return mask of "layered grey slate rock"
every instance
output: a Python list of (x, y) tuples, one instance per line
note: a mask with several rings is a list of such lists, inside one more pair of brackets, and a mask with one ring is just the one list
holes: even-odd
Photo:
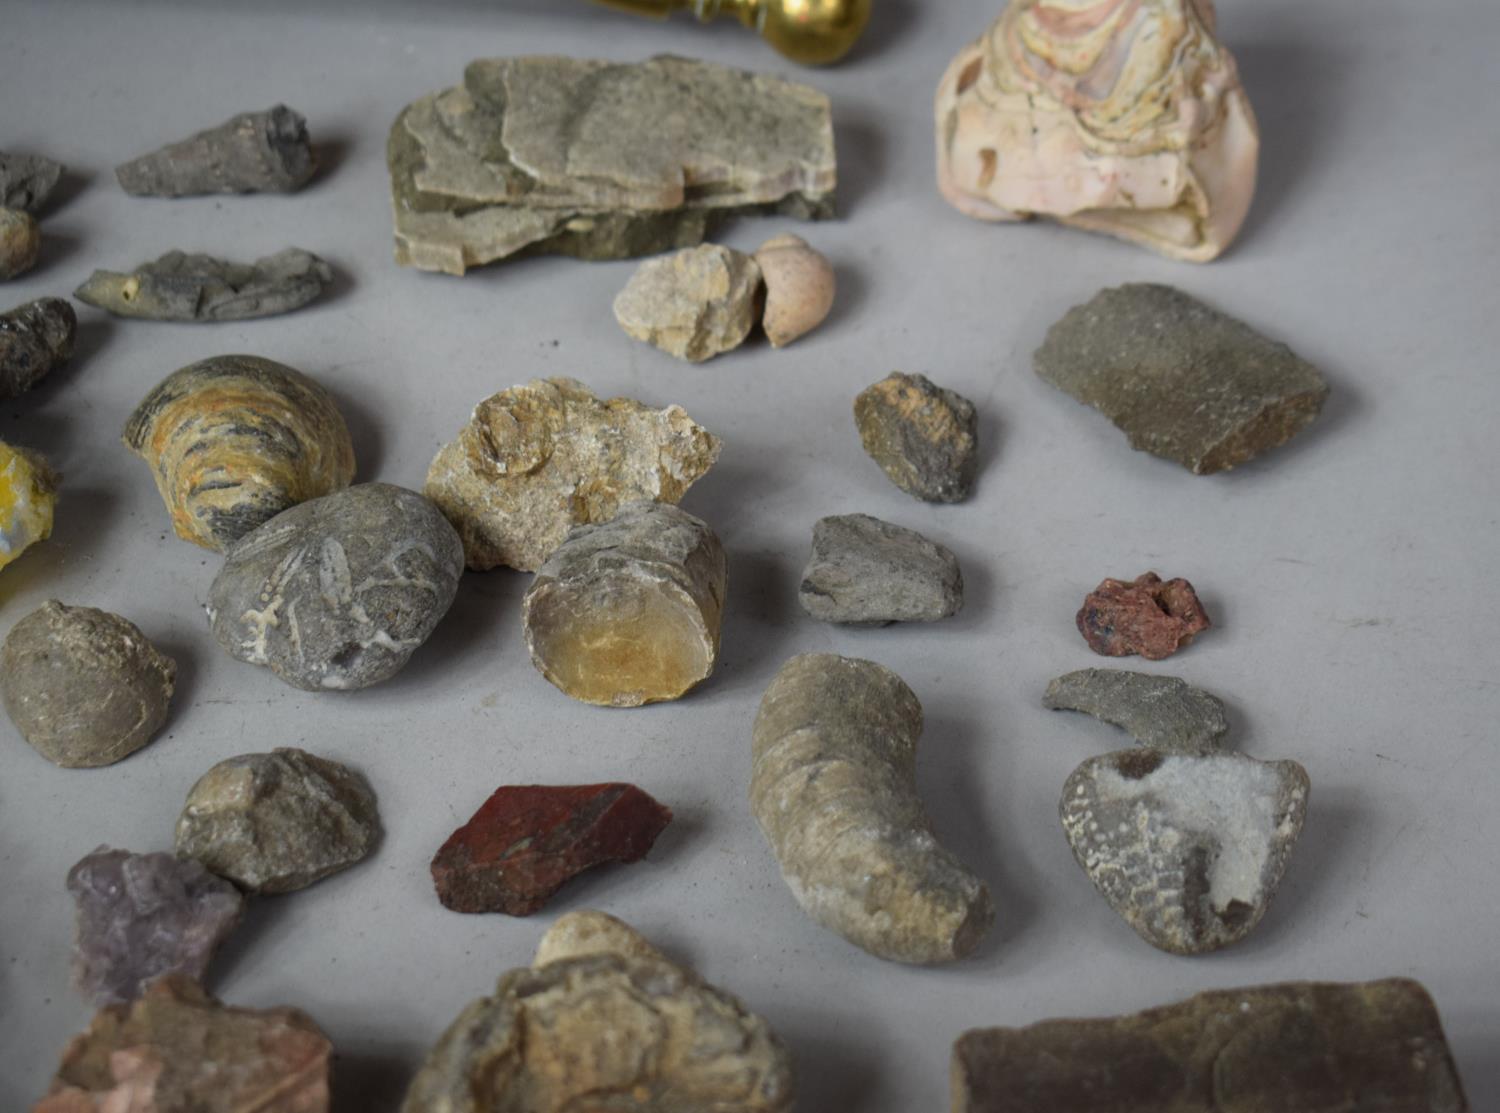
[(44, 208), (48, 199), (60, 181), (65, 168), (62, 164), (42, 156), (0, 151), (0, 207), (36, 214)]
[(798, 595), (800, 604), (810, 616), (821, 621), (873, 625), (907, 621), (936, 621), (956, 614), (963, 604), (963, 581), (957, 559), (951, 551), (916, 532), (864, 514), (825, 517), (814, 525), (811, 557), (803, 573)]
[(267, 110), (237, 114), (226, 122), (117, 166), (114, 172), (122, 188), (132, 195), (169, 197), (220, 193), (293, 192), (310, 180), (317, 166), (304, 117), (283, 104)]
[(289, 248), (246, 265), (206, 255), (172, 251), (127, 273), (97, 270), (73, 294), (79, 300), (119, 316), (166, 321), (214, 322), (259, 318), (293, 311), (316, 299), (333, 281), (332, 267), (316, 255), (298, 248)]
[(1216, 697), (1175, 677), (1112, 669), (1084, 669), (1056, 678), (1049, 683), (1043, 702), (1048, 709), (1078, 711), (1122, 729), (1141, 744), (1167, 753), (1199, 753), (1220, 750), (1230, 729), (1224, 704)]

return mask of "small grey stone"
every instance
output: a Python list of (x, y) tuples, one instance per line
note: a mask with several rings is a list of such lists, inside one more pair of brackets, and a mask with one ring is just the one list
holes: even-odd
[(762, 284), (761, 269), (752, 257), (721, 245), (705, 244), (643, 262), (615, 300), (613, 309), (618, 323), (629, 336), (651, 344), (676, 357), (691, 362), (701, 362), (742, 345), (755, 323)]
[(141, 995), (148, 983), (166, 974), (182, 974), (201, 982), (213, 954), (240, 921), (244, 900), (234, 885), (210, 873), (202, 864), (163, 853), (138, 854), (101, 847), (75, 864), (68, 873), (67, 886), (76, 904), (76, 934), (73, 967), (74, 986), (96, 1005), (124, 1003)]
[(67, 362), (73, 351), (77, 326), (76, 314), (68, 300), (46, 297), (24, 303), (0, 316), (0, 399), (15, 397), (29, 390), (49, 374)]
[(175, 848), (179, 857), (197, 860), (209, 870), (255, 893), (282, 893), (304, 888), (365, 858), (375, 846), (380, 830), (375, 797), (364, 777), (348, 767), (294, 748), (277, 748), (274, 752), (242, 755), (216, 764), (191, 788), (176, 828)]
[(333, 280), (332, 269), (324, 260), (300, 248), (289, 248), (250, 264), (240, 264), (206, 255), (171, 251), (127, 274), (97, 269), (73, 294), (79, 300), (123, 317), (171, 321), (215, 322), (258, 318), (294, 311), (318, 297)]
[(972, 402), (953, 391), (938, 387), (922, 375), (894, 373), (863, 391), (854, 402), (854, 416), (864, 449), (877, 462), (896, 486), (923, 501), (951, 503), (962, 501), (972, 492), (977, 473), (977, 412)]
[(0, 208), (0, 281), (12, 279), (32, 269), (39, 258), (41, 238), (38, 224), (30, 214), (19, 210)]
[(35, 215), (44, 207), (48, 198), (60, 180), (65, 168), (62, 164), (44, 157), (0, 151), (0, 206), (25, 212)]
[(901, 621), (935, 621), (955, 615), (963, 603), (963, 582), (957, 559), (949, 550), (914, 531), (862, 514), (825, 517), (814, 525), (812, 552), (799, 589), (799, 600), (804, 610), (815, 619), (830, 622), (880, 625)]
[(1175, 677), (1120, 670), (1088, 669), (1068, 673), (1049, 682), (1043, 701), (1048, 709), (1078, 711), (1125, 730), (1140, 744), (1166, 752), (1201, 753), (1219, 750), (1230, 731), (1225, 708), (1218, 698)]
[(453, 601), (464, 565), (463, 547), (456, 532), (434, 504), (419, 494), (390, 484), (361, 484), (294, 506), (252, 530), (227, 550), (225, 563), (209, 590), (208, 613), (215, 639), (237, 659), (268, 667), (286, 683), (307, 690), (364, 688), (394, 676), (433, 631)]
[(0, 650), (0, 694), (7, 714), (33, 748), (53, 763), (69, 768), (96, 767), (117, 762), (147, 744), (166, 720), (176, 677), (176, 662), (156, 650), (138, 627), (122, 617), (90, 607), (69, 607), (53, 599), (15, 624)]
[(1116, 752), (1087, 760), (1074, 771), (1064, 786), (1059, 812), (1074, 856), (1101, 894), (1144, 940), (1163, 951), (1185, 955), (1208, 953), (1246, 937), (1264, 915), (1303, 827), (1309, 787), (1307, 772), (1294, 761), (1262, 762), (1237, 754), (1175, 754), (1144, 748)]
[(1126, 434), (1132, 447), (1176, 462), (1198, 475), (1230, 469), (1289, 440), (1317, 417), (1330, 390), (1319, 371), (1285, 346), (1170, 286), (1131, 284), (1102, 291), (1089, 302), (1071, 310), (1052, 328), (1034, 358), (1035, 372), (1047, 382), (1107, 416)]
[(219, 125), (115, 167), (116, 176), (123, 189), (132, 195), (173, 197), (216, 193), (289, 192), (297, 190), (310, 179), (316, 167), (304, 116), (281, 104), (266, 111), (242, 113)]

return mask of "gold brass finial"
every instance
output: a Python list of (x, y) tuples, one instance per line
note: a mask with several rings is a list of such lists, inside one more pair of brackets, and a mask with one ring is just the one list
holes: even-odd
[(868, 22), (872, 0), (596, 0), (610, 7), (661, 18), (677, 10), (692, 10), (704, 21), (723, 15), (733, 16), (746, 26), (758, 31), (774, 48), (791, 60), (807, 65), (823, 65), (838, 61), (852, 48)]

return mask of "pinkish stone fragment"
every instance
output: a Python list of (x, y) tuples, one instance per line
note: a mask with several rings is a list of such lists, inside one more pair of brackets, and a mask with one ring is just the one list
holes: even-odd
[(1076, 619), (1079, 630), (1094, 652), (1106, 656), (1118, 657), (1138, 654), (1150, 660), (1164, 659), (1190, 643), (1200, 633), (1210, 627), (1211, 623), (1191, 584), (1180, 578), (1163, 582), (1155, 572), (1148, 572), (1133, 581), (1106, 579), (1088, 596)]

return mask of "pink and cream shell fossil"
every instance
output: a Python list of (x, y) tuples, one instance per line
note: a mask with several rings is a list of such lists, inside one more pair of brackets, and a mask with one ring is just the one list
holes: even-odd
[(943, 78), (936, 99), (939, 186), (944, 197), (964, 214), (995, 222), (1041, 215), (1139, 243), (1174, 258), (1205, 263), (1226, 249), (1241, 227), (1253, 197), (1259, 146), (1258, 127), (1232, 57), (1216, 40), (1213, 0), (1013, 0), (993, 26), (955, 58)]

